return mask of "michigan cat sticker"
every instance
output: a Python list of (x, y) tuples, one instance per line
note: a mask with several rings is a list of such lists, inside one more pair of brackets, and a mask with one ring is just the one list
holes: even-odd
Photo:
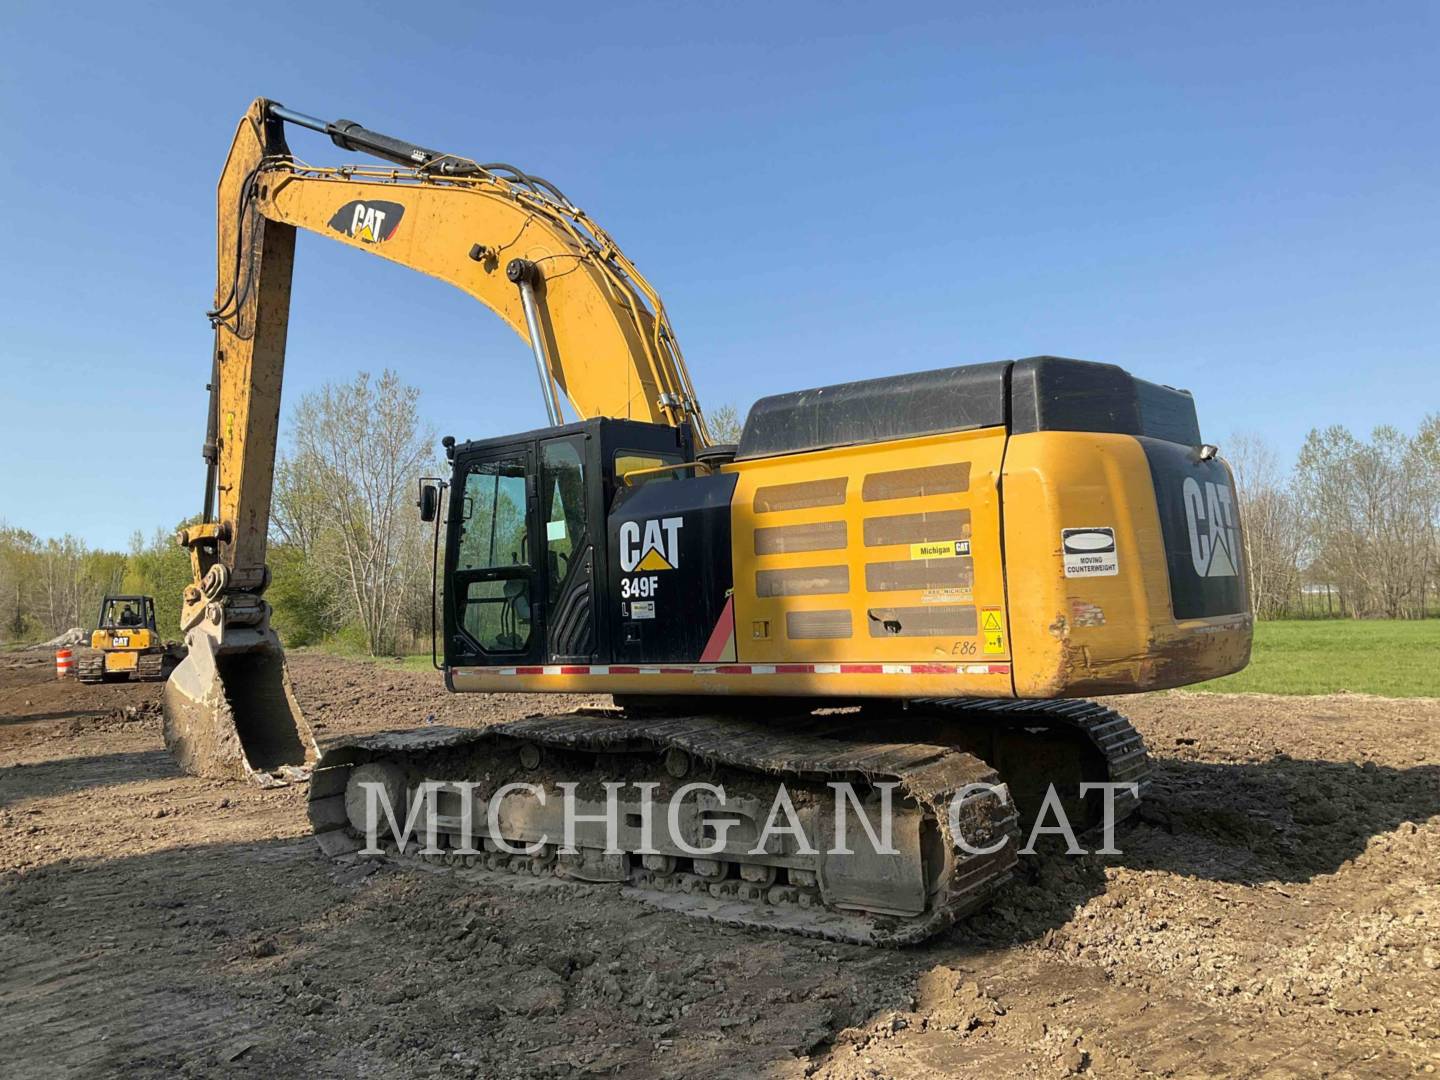
[(1118, 576), (1118, 559), (1113, 527), (1063, 528), (1061, 538), (1065, 577)]
[(963, 557), (970, 555), (970, 540), (965, 540), (916, 543), (910, 544), (910, 559), (917, 560)]
[(354, 200), (340, 207), (328, 222), (330, 228), (352, 239), (371, 244), (383, 243), (393, 237), (404, 215), (405, 209), (403, 205), (394, 202), (375, 200), (366, 201)]

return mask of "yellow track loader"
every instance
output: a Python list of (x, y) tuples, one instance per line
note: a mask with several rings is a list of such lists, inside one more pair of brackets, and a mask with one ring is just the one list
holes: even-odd
[(94, 653), (81, 657), (76, 666), (77, 679), (86, 683), (123, 680), (162, 681), (175, 656), (162, 640), (157, 629), (153, 597), (138, 595), (107, 595), (102, 602), (96, 630), (92, 633), (90, 645)]

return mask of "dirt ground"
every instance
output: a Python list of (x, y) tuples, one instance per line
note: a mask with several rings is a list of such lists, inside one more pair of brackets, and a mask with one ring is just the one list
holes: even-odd
[[(0, 1012), (5, 1076), (460, 1076), (965, 1077), (1052, 1076), (1397, 1077), (1440, 1071), (1440, 701), (1163, 694), (1119, 702), (1148, 739), (1158, 771), (1144, 815), (1119, 830), (1120, 856), (1031, 857), (996, 906), (918, 949), (879, 951), (684, 921), (592, 886), (468, 882), (424, 867), (329, 863), (308, 838), (302, 792), (183, 777), (162, 750), (157, 687), (58, 684), (45, 654), (0, 655)], [(445, 695), (437, 677), (297, 654), (291, 674), (319, 736), (424, 723), (477, 724), (577, 701)]]

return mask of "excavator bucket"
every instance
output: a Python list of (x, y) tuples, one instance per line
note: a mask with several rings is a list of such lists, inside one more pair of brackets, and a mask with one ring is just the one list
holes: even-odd
[(187, 633), (188, 654), (172, 673), (164, 690), (164, 734), (166, 746), (187, 773), (211, 778), (250, 779), (264, 787), (305, 780), (319, 755), (314, 737), (295, 699), (279, 642), (273, 630), (227, 627), (220, 635), (207, 620)]

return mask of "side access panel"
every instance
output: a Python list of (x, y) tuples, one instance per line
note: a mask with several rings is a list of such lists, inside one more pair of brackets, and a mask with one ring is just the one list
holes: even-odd
[(816, 673), (813, 692), (863, 695), (939, 693), (1010, 696), (1010, 633), (1005, 611), (998, 482), (1006, 440), (1004, 428), (995, 427), (741, 461), (726, 468), (739, 476), (732, 513), (737, 657), (742, 663), (839, 665), (839, 670)]
[(734, 475), (716, 475), (647, 483), (620, 491), (607, 521), (609, 558), (603, 612), (611, 627), (615, 664), (693, 663), (722, 656), (706, 656), (711, 639), (727, 641), (730, 635), (718, 624), (729, 619), (731, 521), (731, 502), (736, 483)]

